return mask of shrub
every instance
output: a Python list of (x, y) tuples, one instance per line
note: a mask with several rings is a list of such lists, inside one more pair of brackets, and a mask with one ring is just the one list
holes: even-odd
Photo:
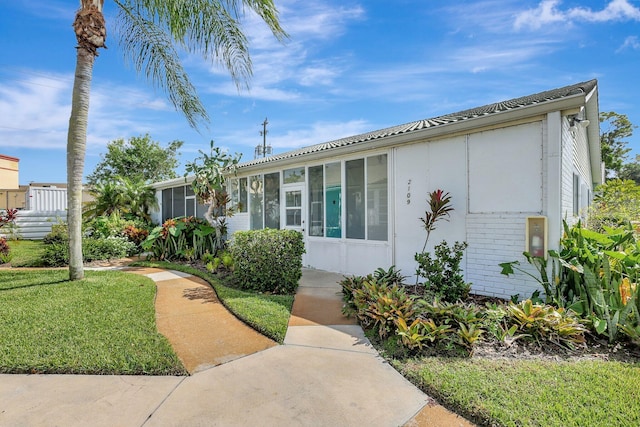
[(281, 293), (294, 293), (297, 288), (302, 272), (302, 255), (305, 251), (302, 234), (293, 230), (279, 230), (265, 229), (263, 230), (241, 231), (235, 233), (229, 248), (234, 264), (234, 277), (243, 288), (264, 292)]
[[(121, 258), (127, 256), (135, 245), (123, 237), (108, 237), (106, 238), (85, 238), (82, 243), (83, 259), (84, 262), (90, 262), (98, 260), (104, 260)], [(57, 267), (69, 265), (69, 252), (68, 241), (50, 243), (46, 245), (42, 257), (43, 262), (46, 266)]]
[(46, 235), (43, 239), (43, 243), (46, 245), (57, 243), (61, 243), (68, 242), (69, 238), (68, 229), (67, 224), (63, 222), (59, 222), (56, 224), (52, 225), (51, 232)]
[(415, 259), (418, 263), (416, 274), (421, 277), (425, 278), (424, 287), (434, 295), (447, 301), (452, 302), (465, 299), (468, 295), (470, 290), (470, 284), (465, 283), (460, 265), (463, 257), (463, 253), (467, 246), (466, 242), (461, 243), (457, 242), (450, 248), (445, 240), (440, 244), (435, 246), (435, 258), (432, 258), (429, 252), (415, 253)]
[(139, 228), (133, 225), (126, 225), (122, 233), (124, 237), (126, 237), (129, 242), (133, 243), (134, 252), (130, 253), (129, 255), (142, 252), (142, 242), (148, 237), (149, 233), (148, 229), (143, 228)]
[(0, 264), (2, 264), (10, 262), (12, 257), (10, 251), (10, 249), (6, 240), (4, 237), (0, 237)]

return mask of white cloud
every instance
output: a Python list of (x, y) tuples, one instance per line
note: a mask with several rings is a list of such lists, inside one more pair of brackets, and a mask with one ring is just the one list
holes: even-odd
[[(309, 123), (306, 127), (300, 128), (300, 123), (285, 123), (281, 121), (269, 119), (270, 132), (267, 138), (267, 144), (272, 146), (274, 153), (280, 153), (299, 148), (305, 147), (371, 131), (375, 127), (365, 120), (353, 120), (342, 122), (319, 121), (314, 123)], [(254, 127), (235, 130), (217, 138), (223, 146), (236, 145), (235, 149), (229, 150), (232, 152), (244, 146), (246, 153), (251, 152), (262, 141), (258, 131), (262, 128), (257, 123)], [(291, 129), (283, 133), (275, 133), (273, 129)], [(243, 161), (251, 159), (244, 156)]]
[(277, 101), (296, 101), (300, 96), (295, 87), (300, 86), (331, 85), (345, 70), (345, 59), (335, 55), (331, 60), (313, 61), (309, 59), (316, 56), (318, 50), (323, 49), (328, 41), (335, 40), (345, 33), (349, 24), (364, 18), (365, 12), (361, 6), (346, 7), (333, 5), (327, 2), (309, 2), (294, 0), (279, 2), (280, 20), (283, 29), (291, 36), (283, 44), (278, 42), (261, 19), (253, 14), (248, 14), (243, 28), (248, 38), (253, 67), (253, 77), (251, 78), (249, 91), (238, 91), (233, 84), (229, 84), (228, 71), (216, 64), (209, 68), (209, 72), (217, 77), (215, 81), (207, 81), (205, 92)]
[(372, 125), (363, 120), (352, 120), (345, 122), (316, 122), (312, 124), (307, 128), (291, 130), (281, 136), (277, 136), (273, 137), (269, 140), (274, 149), (284, 149), (288, 150), (331, 141), (363, 133), (372, 130)]
[[(0, 142), (4, 146), (27, 148), (65, 149), (71, 105), (72, 75), (58, 74), (51, 74), (30, 70), (22, 70), (12, 76), (0, 78)], [(152, 123), (147, 120), (140, 120), (140, 113), (152, 111), (161, 114), (172, 110), (164, 100), (149, 95), (134, 88), (100, 83), (94, 85), (91, 93), (87, 147), (103, 147), (111, 140), (145, 133), (153, 129), (162, 129), (163, 124)]]
[(627, 49), (640, 50), (640, 41), (637, 36), (630, 36), (628, 37), (627, 37), (622, 45), (616, 52), (620, 52)]
[(590, 8), (579, 7), (571, 8), (564, 10), (560, 10), (561, 0), (542, 0), (536, 8), (527, 10), (518, 14), (514, 22), (514, 28), (518, 30), (523, 28), (538, 29), (546, 25), (559, 23), (563, 23), (567, 25), (572, 25), (574, 21), (599, 22), (605, 22), (631, 20), (640, 21), (640, 8), (634, 6), (627, 0), (613, 0), (608, 3), (605, 8), (599, 11), (595, 11)]

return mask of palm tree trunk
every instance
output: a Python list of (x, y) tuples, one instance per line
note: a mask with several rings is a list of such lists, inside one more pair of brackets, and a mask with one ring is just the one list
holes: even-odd
[(89, 104), (93, 65), (95, 58), (93, 54), (83, 49), (78, 49), (75, 76), (72, 99), (72, 109), (69, 124), (67, 147), (67, 187), (69, 242), (69, 280), (79, 280), (84, 277), (82, 247), (82, 183), (85, 157)]
[(84, 278), (82, 247), (82, 182), (86, 149), (87, 128), (90, 94), (93, 66), (98, 47), (105, 47), (104, 42), (106, 38), (105, 22), (102, 14), (103, 0), (81, 0), (81, 7), (75, 18), (74, 27), (78, 43), (76, 68), (72, 98), (72, 109), (69, 124), (67, 143), (67, 192), (69, 243), (69, 280), (79, 280)]

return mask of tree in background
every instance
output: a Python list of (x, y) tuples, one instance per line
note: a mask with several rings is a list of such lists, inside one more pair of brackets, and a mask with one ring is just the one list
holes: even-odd
[(123, 139), (118, 139), (108, 143), (106, 154), (101, 155), (102, 160), (97, 164), (93, 172), (86, 177), (89, 185), (94, 186), (99, 183), (109, 182), (124, 177), (133, 182), (140, 182), (148, 184), (178, 177), (175, 171), (178, 165), (178, 151), (183, 145), (182, 141), (171, 141), (166, 148), (162, 148), (159, 142), (153, 141), (147, 133), (145, 136), (131, 137), (127, 142)]
[(589, 228), (599, 232), (603, 231), (605, 226), (612, 227), (618, 227), (630, 223), (640, 221), (640, 186), (631, 180), (611, 179), (597, 187), (596, 190), (593, 203), (589, 209), (588, 224)]
[(623, 139), (632, 136), (634, 130), (637, 126), (633, 126), (626, 115), (613, 112), (600, 112), (600, 124), (601, 132), (600, 136), (602, 159), (605, 165), (605, 177), (618, 177), (621, 172), (628, 153), (632, 150), (627, 147), (628, 142)]
[[(218, 60), (226, 67), (238, 88), (242, 82), (246, 87), (252, 72), (251, 60), (248, 50), (248, 41), (241, 29), (241, 22), (246, 9), (255, 12), (266, 24), (277, 39), (282, 41), (287, 35), (279, 24), (278, 13), (272, 0), (113, 0), (119, 9), (117, 24), (121, 38), (121, 45), (138, 73), (142, 72), (158, 87), (164, 90), (176, 109), (184, 114), (190, 126), (197, 128), (208, 121), (208, 115), (180, 61), (178, 47), (190, 54), (200, 54), (206, 59)], [(69, 242), (69, 280), (81, 280), (84, 276), (82, 249), (82, 193), (91, 81), (93, 73), (93, 66), (99, 48), (106, 48), (106, 25), (103, 13), (104, 0), (80, 0), (80, 8), (76, 14), (73, 26), (78, 44), (76, 48), (76, 65), (67, 142), (67, 183)]]
[(640, 185), (640, 155), (636, 155), (634, 162), (625, 163), (622, 167), (619, 175), (620, 179), (627, 180), (632, 180), (636, 182), (636, 184)]

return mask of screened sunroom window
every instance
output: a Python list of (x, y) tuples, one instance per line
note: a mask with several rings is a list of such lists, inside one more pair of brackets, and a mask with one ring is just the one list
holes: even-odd
[(367, 240), (387, 241), (388, 237), (388, 188), (387, 165), (387, 154), (367, 157)]
[(265, 228), (280, 229), (280, 172), (268, 174), (264, 174), (264, 195), (265, 213), (264, 224)]
[(326, 198), (325, 217), (326, 237), (342, 238), (342, 208), (341, 163), (337, 162), (325, 165), (325, 192)]
[(229, 181), (230, 188), (231, 192), (230, 196), (231, 198), (231, 206), (235, 208), (237, 212), (247, 212), (248, 207), (247, 200), (247, 178), (241, 178), (237, 179), (233, 179)]
[(304, 183), (305, 179), (305, 170), (304, 166), (299, 168), (288, 169), (283, 171), (283, 184), (300, 183)]
[(250, 229), (255, 230), (264, 228), (263, 215), (263, 183), (261, 174), (249, 177), (249, 195), (250, 207), (249, 205), (250, 213)]
[(365, 176), (364, 159), (358, 159), (345, 162), (346, 182), (346, 237), (356, 239), (365, 239)]
[(324, 236), (324, 179), (323, 166), (309, 167), (309, 222), (310, 226), (309, 233), (310, 236)]

